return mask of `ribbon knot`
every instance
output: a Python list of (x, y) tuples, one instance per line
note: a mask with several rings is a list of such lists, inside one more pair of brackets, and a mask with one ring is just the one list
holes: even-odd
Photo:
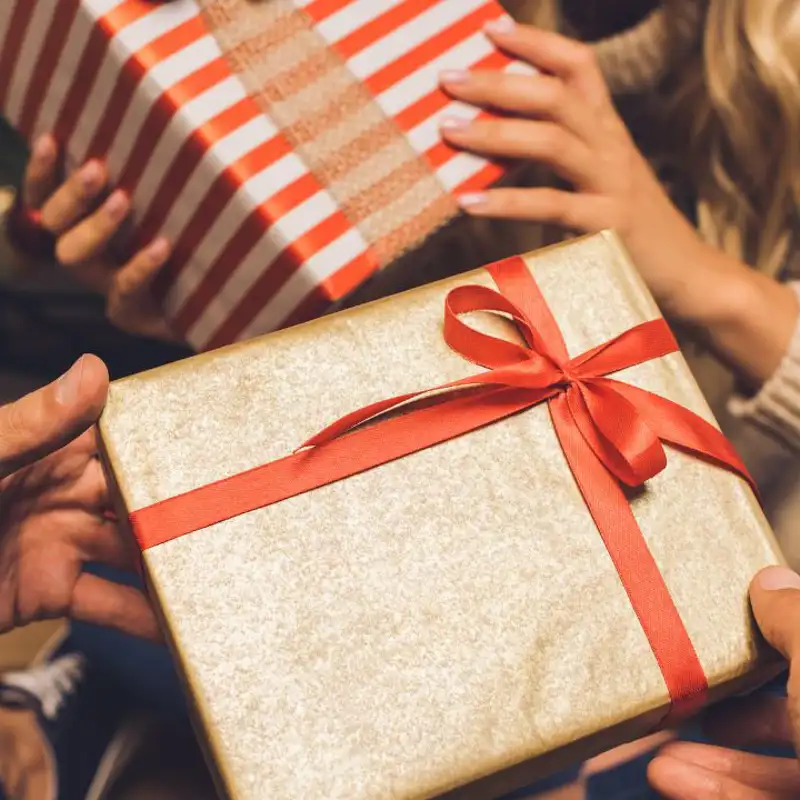
[[(525, 301), (525, 294), (517, 291), (502, 293), (488, 287), (471, 285), (455, 288), (445, 299), (444, 338), (451, 349), (469, 361), (484, 368), (486, 372), (428, 390), (403, 395), (367, 406), (339, 420), (303, 444), (303, 448), (319, 447), (382, 416), (411, 409), (411, 404), (429, 397), (447, 406), (449, 394), (468, 387), (482, 387), (485, 393), (511, 394), (527, 399), (523, 406), (528, 408), (546, 401), (551, 403), (563, 395), (573, 424), (603, 466), (622, 483), (631, 487), (640, 486), (663, 470), (667, 462), (662, 442), (648, 423), (640, 401), (646, 395), (606, 376), (675, 351), (678, 345), (664, 320), (656, 320), (636, 326), (610, 341), (574, 358), (569, 358), (560, 333), (546, 332), (532, 322), (532, 316), (515, 297)], [(483, 332), (465, 322), (462, 315), (488, 312), (512, 322), (523, 342), (516, 342)]]

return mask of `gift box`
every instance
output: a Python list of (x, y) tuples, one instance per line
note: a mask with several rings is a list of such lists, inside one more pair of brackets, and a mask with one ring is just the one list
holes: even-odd
[(672, 337), (615, 235), (605, 232), (521, 257), (114, 383), (100, 426), (105, 459), (121, 508), (142, 551), (145, 573), (225, 790), (233, 798), (367, 798), (496, 797), (545, 774), (690, 715), (707, 702), (748, 689), (775, 672), (777, 662), (757, 636), (747, 601), (748, 583), (760, 568), (783, 562), (738, 458), (719, 431)]
[(474, 118), (479, 110), (451, 101), (438, 87), (438, 71), (451, 67), (526, 71), (494, 48), (481, 29), (504, 14), (496, 0), (57, 0), (5, 0), (0, 11), (0, 112), (29, 139), (53, 131), (64, 146), (70, 169), (92, 157), (105, 159), (114, 184), (130, 192), (135, 213), (121, 254), (164, 234), (174, 243), (174, 256), (154, 287), (174, 328), (198, 349), (211, 348), (319, 315), (336, 306), (371, 278), (380, 278), (373, 294), (381, 294), (426, 277), (427, 247), (437, 248), (470, 235), (464, 219), (451, 230), (458, 211), (455, 194), (480, 189), (503, 177), (501, 166), (447, 147), (437, 133), (443, 114)]

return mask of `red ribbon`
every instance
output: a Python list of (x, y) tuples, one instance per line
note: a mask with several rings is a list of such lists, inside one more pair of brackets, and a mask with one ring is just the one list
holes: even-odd
[[(663, 442), (709, 460), (753, 482), (731, 445), (715, 427), (676, 403), (606, 376), (631, 366), (675, 352), (679, 348), (666, 323), (661, 319), (641, 324), (606, 343), (570, 360), (557, 324), (522, 258), (512, 258), (487, 268), (500, 291), (472, 284), (451, 290), (445, 301), (444, 338), (453, 350), (488, 371), (430, 390), (412, 393), (375, 403), (345, 416), (305, 443), (292, 455), (132, 513), (132, 528), (142, 550), (348, 477), (469, 432), (546, 401), (564, 454), (660, 667), (672, 701), (671, 718), (686, 716), (703, 704), (707, 689), (707, 678), (671, 596), (634, 517), (622, 486), (639, 487), (667, 466)], [(502, 340), (470, 328), (459, 317), (464, 313), (487, 310), (512, 317), (523, 336), (524, 344)]]

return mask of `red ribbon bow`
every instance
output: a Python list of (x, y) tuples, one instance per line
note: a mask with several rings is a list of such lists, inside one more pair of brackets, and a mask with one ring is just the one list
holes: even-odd
[[(292, 455), (130, 514), (133, 529), (142, 550), (248, 512), (287, 499), (462, 435), (546, 401), (564, 454), (660, 667), (671, 699), (673, 717), (686, 715), (703, 703), (708, 685), (705, 674), (664, 581), (648, 549), (621, 485), (639, 486), (663, 470), (667, 462), (662, 441), (751, 479), (733, 448), (717, 429), (679, 404), (606, 376), (679, 350), (664, 320), (649, 321), (571, 360), (557, 324), (522, 258), (512, 258), (487, 268), (501, 292), (480, 285), (463, 286), (450, 291), (445, 302), (444, 336), (450, 348), (488, 371), (426, 391), (411, 393), (375, 403), (349, 414), (317, 434)], [(459, 319), (463, 313), (490, 311), (512, 317), (523, 336), (523, 345), (478, 332)]]

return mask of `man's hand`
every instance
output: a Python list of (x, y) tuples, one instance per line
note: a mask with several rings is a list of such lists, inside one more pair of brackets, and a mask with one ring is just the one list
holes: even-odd
[[(787, 699), (772, 697), (747, 698), (715, 712), (709, 721), (709, 732), (715, 740), (730, 747), (744, 747), (800, 744), (800, 576), (784, 568), (775, 567), (762, 571), (751, 586), (751, 599), (755, 616), (766, 639), (791, 662)], [(686, 743), (676, 743), (666, 746), (650, 765), (649, 778), (654, 788), (669, 800), (787, 800), (800, 797), (800, 763), (795, 759), (762, 756), (714, 746)]]
[(128, 542), (122, 537), (109, 513), (106, 485), (97, 453), (94, 425), (104, 405), (108, 387), (108, 373), (103, 363), (93, 356), (84, 356), (58, 381), (11, 404), (0, 407), (0, 632), (41, 619), (68, 616), (109, 626), (143, 637), (159, 638), (153, 611), (142, 593), (81, 572), (85, 562), (104, 562), (127, 570), (134, 566), (134, 554)]

